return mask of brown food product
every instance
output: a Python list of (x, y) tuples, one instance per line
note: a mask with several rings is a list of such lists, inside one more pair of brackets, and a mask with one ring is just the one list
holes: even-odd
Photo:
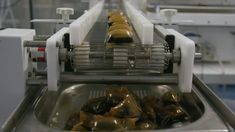
[(127, 130), (134, 130), (136, 128), (136, 124), (135, 126), (137, 120), (139, 119), (137, 118), (123, 118), (122, 120), (121, 118), (121, 123), (124, 129)]
[(124, 24), (117, 24), (115, 25), (114, 25), (110, 27), (109, 26), (108, 32), (110, 32), (117, 29), (125, 29), (131, 32), (134, 30), (128, 25)]
[(146, 120), (146, 121), (141, 122), (137, 123), (136, 128), (136, 130), (153, 130), (158, 128), (158, 125), (151, 121)]
[(95, 131), (119, 131), (124, 130), (124, 129), (121, 123), (120, 119), (113, 117), (107, 116), (103, 116), (97, 115), (99, 116), (96, 116), (93, 122), (92, 130)]
[(117, 14), (113, 15), (108, 18), (108, 20), (117, 19), (122, 19), (127, 20), (127, 18), (125, 16)]
[(114, 25), (112, 24), (115, 23), (119, 23), (128, 24), (128, 21), (126, 19), (120, 18), (112, 18), (114, 19), (109, 19), (108, 24), (110, 26)]
[(79, 112), (75, 112), (77, 113), (72, 114), (67, 121), (65, 125), (65, 130), (71, 130), (72, 129), (74, 125), (78, 124), (80, 120), (80, 116)]
[(84, 127), (86, 127), (91, 128), (93, 125), (94, 115), (93, 114), (82, 111), (80, 111), (80, 122), (82, 122)]
[(79, 123), (75, 125), (74, 125), (72, 129), (70, 130), (73, 131), (88, 131), (88, 129), (83, 126), (83, 123)]
[(110, 32), (108, 32), (108, 37), (107, 41), (110, 43), (129, 43), (133, 41), (133, 33), (125, 29), (116, 29), (118, 30), (114, 30)]
[(114, 15), (123, 15), (123, 12), (121, 11), (116, 10), (108, 12), (108, 18)]
[(173, 123), (180, 122), (190, 119), (189, 118), (187, 115), (186, 111), (180, 106), (172, 104), (172, 105), (165, 106), (163, 109), (163, 115), (164, 115), (162, 119), (161, 120), (161, 126), (163, 127), (172, 125)]
[(113, 116), (121, 118), (136, 118), (140, 117), (140, 116), (142, 112), (142, 111), (139, 105), (136, 101), (132, 95), (128, 95), (125, 99), (116, 106), (111, 108), (110, 110), (110, 114)]
[(163, 94), (161, 98), (162, 102), (164, 105), (177, 104), (179, 103), (181, 99), (181, 95), (177, 92), (173, 91), (168, 91), (170, 92), (165, 92), (167, 93)]
[(97, 97), (99, 98), (94, 98), (90, 100), (82, 106), (81, 110), (85, 112), (86, 112), (94, 114), (102, 114), (100, 115), (104, 114), (110, 110), (110, 106), (107, 103), (107, 98), (105, 97)]
[(177, 120), (178, 118), (179, 120), (184, 118), (185, 116), (186, 118), (186, 114), (187, 115), (185, 111), (181, 106), (173, 105), (169, 105), (165, 107), (164, 108), (164, 112), (170, 117)]

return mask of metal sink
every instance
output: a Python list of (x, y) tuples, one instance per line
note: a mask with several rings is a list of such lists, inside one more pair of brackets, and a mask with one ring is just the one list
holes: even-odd
[[(46, 128), (51, 131), (54, 130), (58, 130), (63, 131), (66, 122), (71, 114), (80, 110), (81, 106), (90, 99), (96, 97), (103, 96), (106, 88), (111, 87), (119, 87), (124, 86), (136, 93), (138, 96), (142, 97), (147, 95), (151, 95), (160, 96), (164, 91), (168, 91), (170, 89), (176, 89), (176, 87), (167, 85), (113, 85), (91, 84), (81, 84), (77, 85), (66, 86), (59, 91), (61, 92), (51, 92), (45, 91), (35, 103), (34, 108), (33, 106), (34, 111), (34, 115), (37, 120), (42, 124), (44, 128)], [(168, 131), (172, 130), (176, 131), (187, 130), (207, 130), (213, 131), (213, 130), (217, 131), (219, 130), (226, 131), (226, 126), (219, 117), (213, 110), (205, 101), (195, 89), (194, 89), (192, 93), (188, 94), (183, 94), (183, 101), (187, 110), (189, 114), (193, 120), (191, 123), (184, 124), (174, 127), (167, 129), (157, 130), (160, 131)]]

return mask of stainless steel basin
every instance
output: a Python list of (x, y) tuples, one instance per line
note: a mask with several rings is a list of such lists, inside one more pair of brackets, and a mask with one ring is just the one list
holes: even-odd
[[(23, 101), (13, 113), (2, 127), (2, 130), (7, 132), (11, 131), (20, 132), (52, 132), (65, 131), (63, 128), (70, 114), (76, 111), (79, 111), (81, 107), (88, 99), (104, 95), (104, 90), (108, 87), (118, 87), (125, 86), (134, 91), (138, 96), (153, 95), (158, 96), (165, 91), (172, 88), (176, 89), (176, 86), (170, 85), (113, 85), (91, 84), (80, 84), (76, 85), (72, 84), (62, 84), (59, 91), (55, 92), (47, 91), (47, 87), (42, 88), (38, 87), (32, 88), (28, 93)], [(193, 86), (193, 91), (189, 94), (184, 94), (183, 96), (184, 104), (193, 120), (189, 123), (178, 125), (169, 129), (153, 130), (152, 131), (166, 132), (173, 131), (205, 131), (216, 132), (220, 131), (225, 132), (231, 130), (227, 121), (222, 118), (221, 113), (217, 113), (218, 108), (215, 108), (208, 99), (212, 96), (211, 94), (207, 97), (198, 90), (206, 87), (200, 80), (196, 80)], [(222, 108), (225, 109), (224, 105)], [(233, 116), (230, 117), (233, 119)], [(230, 116), (229, 112), (227, 112)], [(225, 113), (222, 115), (226, 115)]]
[[(40, 98), (36, 101), (34, 109), (34, 113), (37, 119), (43, 124), (50, 129), (59, 130), (63, 130), (66, 122), (71, 114), (80, 110), (81, 106), (90, 99), (96, 97), (103, 96), (106, 88), (111, 87), (119, 87), (124, 86), (136, 93), (138, 96), (142, 97), (147, 95), (151, 95), (160, 96), (164, 91), (168, 91), (170, 89), (177, 89), (173, 86), (163, 85), (113, 85), (91, 84), (80, 84), (78, 85), (67, 86), (67, 88), (62, 89), (61, 92), (47, 92), (49, 91), (44, 92)], [(192, 123), (183, 124), (167, 129), (161, 131), (178, 130), (212, 130), (220, 128), (220, 129), (225, 127), (223, 123), (200, 95), (194, 89), (193, 92), (189, 94), (183, 94), (183, 102), (184, 106), (188, 112), (192, 119)], [(211, 122), (206, 122), (211, 128), (204, 124), (206, 120)], [(201, 126), (197, 125), (201, 124)]]

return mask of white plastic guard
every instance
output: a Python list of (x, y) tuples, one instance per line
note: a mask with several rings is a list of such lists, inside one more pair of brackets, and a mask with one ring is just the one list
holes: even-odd
[(181, 62), (178, 67), (178, 76), (179, 78), (178, 83), (179, 81), (178, 86), (181, 92), (186, 93), (192, 92), (191, 91), (192, 87), (193, 71), (194, 60), (195, 50), (195, 43), (191, 40), (173, 29), (168, 29), (169, 32), (175, 36), (175, 49), (180, 49), (181, 53)]
[(61, 44), (63, 37), (63, 36), (66, 32), (67, 34), (69, 29), (67, 28), (63, 28), (60, 30), (52, 36), (47, 40), (46, 49), (46, 54), (47, 60), (46, 58), (47, 64), (47, 71), (48, 89), (50, 91), (54, 91), (58, 90), (58, 81), (60, 76), (59, 73), (60, 73), (59, 58), (58, 53), (59, 55), (59, 48), (56, 43)]
[(126, 12), (134, 27), (140, 39), (142, 44), (153, 44), (154, 27), (152, 23), (146, 18), (142, 15), (140, 11), (139, 11), (134, 7), (130, 4), (131, 3), (125, 0), (123, 0)]
[(69, 27), (70, 31), (70, 41), (71, 45), (81, 45), (84, 40), (86, 36), (90, 30), (97, 20), (100, 15), (103, 8), (104, 1), (103, 0), (98, 3), (92, 8), (86, 12), (80, 17), (72, 23), (71, 23)]

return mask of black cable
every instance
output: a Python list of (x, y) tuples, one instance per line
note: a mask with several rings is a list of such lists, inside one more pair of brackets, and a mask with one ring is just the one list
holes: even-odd
[(7, 8), (16, 6), (21, 0), (16, 0), (13, 2), (9, 4), (11, 5), (1, 6), (0, 7), (1, 8), (6, 9)]

